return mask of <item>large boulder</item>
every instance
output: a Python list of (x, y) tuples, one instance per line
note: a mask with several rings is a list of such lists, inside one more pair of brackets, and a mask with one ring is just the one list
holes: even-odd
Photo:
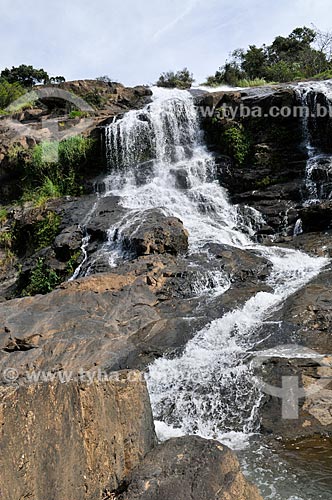
[(118, 497), (119, 500), (204, 500), (263, 500), (257, 488), (249, 483), (241, 473), (239, 463), (234, 453), (225, 446), (216, 441), (203, 439), (196, 436), (188, 436), (167, 441), (150, 452), (130, 477), (127, 491)]
[(122, 231), (122, 236), (125, 246), (137, 256), (143, 255), (168, 253), (174, 255), (186, 252), (188, 248), (188, 233), (180, 220), (174, 217), (167, 217), (157, 210), (151, 209), (139, 215), (139, 221), (137, 218)]
[(155, 436), (152, 415), (146, 386), (140, 372), (118, 372), (107, 380), (89, 382), (73, 380), (63, 384), (56, 376), (51, 382), (0, 388), (0, 489), (1, 497), (7, 500), (16, 500), (23, 498), (62, 500), (102, 500), (106, 489), (116, 490), (132, 470), (155, 445)]

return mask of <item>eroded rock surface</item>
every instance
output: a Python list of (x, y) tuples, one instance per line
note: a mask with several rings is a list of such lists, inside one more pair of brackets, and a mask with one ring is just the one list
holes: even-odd
[(17, 500), (23, 498), (63, 500), (102, 500), (105, 490), (116, 490), (132, 470), (156, 444), (151, 410), (146, 386), (139, 372), (121, 372), (108, 381), (88, 383), (73, 380), (63, 384), (55, 377), (53, 382), (14, 386), (0, 387), (0, 437), (1, 441), (0, 468), (0, 496), (7, 500)]

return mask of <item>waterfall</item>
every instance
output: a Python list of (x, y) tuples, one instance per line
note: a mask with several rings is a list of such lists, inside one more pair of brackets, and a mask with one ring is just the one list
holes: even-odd
[(295, 89), (304, 110), (306, 110), (302, 117), (303, 137), (303, 144), (307, 152), (307, 160), (305, 174), (306, 199), (304, 200), (307, 205), (318, 203), (323, 199), (330, 199), (332, 195), (332, 155), (324, 154), (313, 142), (312, 134), (310, 130), (310, 120), (315, 120), (317, 111), (317, 97), (319, 93), (324, 95), (329, 106), (332, 101), (332, 85), (330, 81), (324, 82), (312, 82), (299, 84)]
[[(180, 218), (189, 232), (189, 254), (203, 252), (207, 243), (220, 243), (254, 251), (272, 262), (272, 270), (268, 283), (273, 291), (257, 293), (241, 307), (226, 314), (195, 333), (181, 355), (171, 358), (166, 356), (155, 361), (149, 368), (147, 381), (159, 438), (189, 434), (197, 434), (209, 438), (217, 438), (235, 448), (243, 448), (252, 434), (258, 431), (259, 423), (258, 419), (259, 407), (262, 396), (259, 386), (254, 382), (250, 361), (253, 351), (258, 349), (255, 333), (279, 304), (314, 277), (326, 263), (326, 259), (310, 257), (298, 251), (255, 244), (250, 238), (253, 232), (251, 224), (260, 222), (259, 212), (251, 210), (251, 220), (229, 202), (227, 193), (217, 180), (215, 159), (204, 144), (199, 117), (190, 92), (175, 90), (153, 89), (153, 101), (142, 110), (131, 111), (106, 127), (105, 136), (109, 173), (104, 182), (106, 187), (105, 194), (119, 196), (123, 207), (127, 209), (126, 216), (116, 227), (109, 227), (110, 238), (104, 249), (112, 266), (121, 260), (121, 229), (134, 219), (139, 220), (145, 210), (159, 207), (165, 214)], [(221, 276), (214, 276), (219, 294), (225, 293), (229, 286)], [(206, 293), (209, 277), (205, 277), (200, 285), (195, 285), (198, 293)], [(114, 246), (114, 230), (120, 241)]]

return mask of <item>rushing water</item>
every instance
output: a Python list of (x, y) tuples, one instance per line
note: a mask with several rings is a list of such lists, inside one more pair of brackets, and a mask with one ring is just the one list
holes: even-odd
[(330, 199), (332, 195), (332, 155), (324, 154), (318, 147), (313, 144), (312, 136), (309, 124), (311, 119), (315, 120), (315, 116), (317, 112), (317, 94), (324, 94), (327, 106), (331, 106), (332, 100), (332, 84), (330, 80), (324, 82), (312, 82), (299, 84), (296, 88), (301, 104), (306, 111), (302, 117), (304, 145), (306, 149), (308, 157), (306, 167), (305, 181), (306, 191), (306, 204), (312, 204), (320, 202), (323, 199)]
[[(108, 126), (105, 133), (110, 175), (105, 179), (106, 193), (120, 196), (122, 205), (129, 210), (123, 220), (109, 230), (109, 241), (103, 249), (113, 266), (122, 258), (121, 230), (135, 219), (139, 221), (143, 211), (150, 208), (159, 208), (167, 215), (179, 217), (189, 232), (190, 253), (198, 253), (209, 242), (221, 243), (244, 249), (252, 249), (272, 262), (272, 270), (268, 282), (274, 292), (259, 292), (248, 300), (241, 308), (234, 310), (215, 320), (194, 335), (180, 356), (170, 359), (166, 357), (157, 360), (150, 366), (147, 380), (158, 433), (161, 438), (193, 433), (209, 438), (216, 438), (240, 451), (240, 457), (247, 473), (262, 489), (266, 498), (282, 499), (311, 498), (305, 490), (299, 498), (299, 481), (295, 474), (285, 472), (283, 463), (257, 437), (259, 426), (258, 412), (262, 394), (254, 380), (250, 362), (251, 353), (258, 348), (255, 332), (283, 300), (313, 278), (326, 263), (325, 259), (313, 258), (297, 251), (257, 245), (249, 237), (254, 231), (249, 221), (259, 224), (262, 220), (258, 213), (248, 208), (250, 216), (246, 218), (228, 200), (227, 192), (216, 179), (216, 165), (212, 155), (205, 146), (192, 96), (186, 91), (154, 89), (153, 102), (141, 110), (129, 112)], [(221, 276), (214, 276), (218, 285), (215, 293), (223, 293), (228, 287)], [(196, 291), (203, 294), (209, 286), (208, 280), (202, 280)], [(117, 243), (113, 243), (115, 231), (118, 236)]]

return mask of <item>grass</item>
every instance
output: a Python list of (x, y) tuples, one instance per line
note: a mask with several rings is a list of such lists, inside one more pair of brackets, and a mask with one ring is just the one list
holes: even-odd
[(328, 70), (325, 70), (327, 71), (318, 74), (313, 77), (313, 79), (322, 80), (332, 79), (332, 69)]
[[(240, 87), (244, 88), (249, 87), (256, 87), (270, 85), (274, 85), (278, 83), (279, 82), (271, 82), (261, 78), (256, 78), (254, 79), (242, 79), (237, 81), (233, 86), (236, 87)], [(209, 77), (207, 81), (200, 85), (213, 88), (217, 88), (222, 85), (230, 86), (231, 87), (228, 83), (220, 81), (216, 81), (213, 77)]]
[(8, 212), (6, 208), (0, 208), (0, 225), (4, 223), (4, 221), (5, 223), (8, 217)]
[(88, 116), (89, 115), (85, 112), (80, 110), (72, 110), (69, 114), (69, 119), (83, 118)]
[(74, 136), (59, 142), (57, 141), (44, 141), (34, 147), (32, 151), (22, 150), (21, 146), (13, 146), (9, 152), (9, 159), (11, 164), (17, 167), (22, 171), (23, 185), (24, 187), (21, 202), (32, 201), (37, 205), (41, 205), (50, 198), (55, 198), (63, 196), (76, 196), (82, 194), (83, 189), (81, 185), (80, 171), (86, 163), (93, 152), (94, 146), (94, 140), (90, 138), (86, 138), (82, 136)]
[(277, 83), (275, 82), (269, 82), (264, 79), (258, 78), (254, 78), (256, 79), (242, 79), (238, 81), (237, 86), (242, 87), (256, 87), (270, 85)]

